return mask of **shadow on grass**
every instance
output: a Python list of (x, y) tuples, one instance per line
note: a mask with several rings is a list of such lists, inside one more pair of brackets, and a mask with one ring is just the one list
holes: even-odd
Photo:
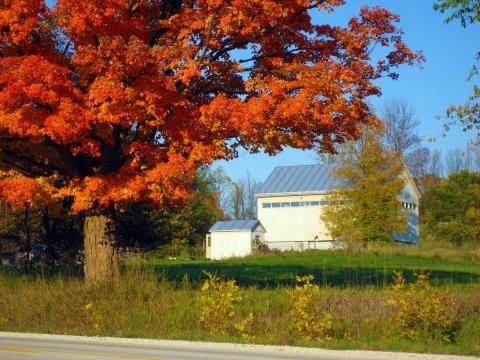
[[(191, 285), (196, 286), (205, 278), (204, 272), (216, 273), (227, 279), (235, 279), (240, 286), (255, 286), (261, 288), (267, 287), (294, 286), (296, 275), (314, 275), (316, 283), (336, 287), (364, 287), (368, 286), (383, 287), (391, 283), (393, 279), (394, 270), (402, 272), (408, 283), (414, 279), (414, 269), (425, 272), (430, 273), (430, 282), (437, 286), (445, 286), (459, 284), (480, 284), (480, 273), (476, 271), (471, 271), (455, 269), (450, 270), (431, 268), (426, 264), (413, 267), (411, 265), (397, 266), (358, 266), (354, 264), (329, 264), (319, 265), (308, 263), (302, 264), (280, 263), (276, 264), (264, 263), (260, 259), (256, 262), (234, 262), (230, 263), (220, 262), (191, 261), (185, 262), (179, 261), (166, 264), (145, 263), (141, 265), (122, 265), (122, 273), (127, 272), (131, 269), (152, 271), (159, 276), (176, 283), (180, 286), (187, 280)], [(12, 279), (21, 277), (50, 279), (61, 278), (80, 278), (84, 275), (82, 265), (73, 265), (69, 266), (57, 267), (53, 269), (39, 266), (31, 267), (0, 266), (0, 274)]]
[[(297, 275), (314, 275), (315, 281), (320, 284), (338, 287), (361, 287), (368, 286), (383, 287), (391, 283), (393, 279), (393, 269), (370, 267), (361, 267), (329, 266), (316, 268), (307, 266), (295, 265), (247, 264), (230, 264), (200, 263), (196, 264), (192, 263), (184, 264), (179, 263), (166, 266), (158, 265), (150, 265), (155, 272), (162, 274), (170, 281), (180, 282), (187, 276), (191, 283), (197, 283), (205, 277), (203, 273), (205, 271), (218, 274), (227, 279), (235, 279), (239, 285), (264, 287), (293, 286)], [(431, 274), (430, 279), (431, 283), (437, 286), (442, 286), (458, 284), (471, 284), (480, 283), (480, 274), (466, 271), (454, 271), (422, 269), (418, 268), (423, 271)], [(395, 270), (403, 272), (405, 279), (410, 282), (414, 279), (414, 271), (410, 268), (399, 268)]]
[(22, 277), (31, 278), (44, 278), (48, 279), (53, 278), (83, 278), (83, 265), (75, 264), (76, 265), (62, 266), (58, 266), (52, 267), (36, 265), (15, 266), (9, 265), (0, 265), (0, 275), (13, 279)]

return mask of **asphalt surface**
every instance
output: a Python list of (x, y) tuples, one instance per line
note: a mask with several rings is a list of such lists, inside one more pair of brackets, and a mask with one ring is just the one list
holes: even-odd
[(289, 359), (296, 360), (306, 359), (327, 360), (377, 360), (381, 359), (396, 360), (458, 360), (477, 359), (479, 358), (450, 356), (358, 351), (341, 351), (305, 348), (210, 343), (135, 339), (104, 338), (8, 333), (0, 333), (0, 360), (60, 360), (97, 359), (113, 360), (124, 359), (147, 360), (159, 359), (170, 360), (281, 360)]

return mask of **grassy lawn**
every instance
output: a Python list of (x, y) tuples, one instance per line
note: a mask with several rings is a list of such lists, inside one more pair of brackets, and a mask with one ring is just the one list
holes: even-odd
[[(278, 254), (221, 261), (167, 260), (141, 260), (125, 263), (121, 278), (114, 283), (92, 286), (86, 285), (80, 277), (61, 274), (42, 274), (41, 269), (31, 269), (25, 272), (9, 268), (0, 269), (0, 331), (10, 331), (109, 336), (280, 344), (346, 349), (361, 349), (466, 354), (480, 355), (480, 259), (478, 250), (394, 248), (390, 249), (373, 249), (359, 253), (335, 251)], [(447, 289), (452, 303), (446, 310), (454, 323), (452, 341), (434, 340), (424, 336), (409, 340), (401, 336), (400, 326), (387, 302), (385, 290), (395, 271), (403, 271), (410, 282), (414, 270), (431, 272), (430, 282), (440, 291)], [(234, 306), (235, 316), (228, 320), (229, 331), (218, 333), (207, 331), (200, 321), (202, 312), (199, 282), (205, 278), (203, 271), (215, 272), (228, 279), (237, 279), (242, 300)], [(326, 342), (310, 339), (297, 335), (292, 320), (292, 298), (290, 294), (296, 275), (313, 274), (321, 287), (311, 310), (320, 318), (331, 313), (335, 330), (335, 336)], [(234, 326), (250, 315), (253, 314), (254, 323), (248, 337)], [(76, 269), (71, 274), (79, 275)]]
[(447, 286), (456, 285), (480, 284), (480, 263), (477, 258), (478, 254), (474, 252), (470, 253), (466, 250), (462, 256), (454, 256), (448, 251), (433, 253), (429, 251), (395, 248), (354, 253), (343, 251), (318, 251), (299, 253), (284, 253), (219, 261), (170, 260), (166, 259), (158, 260), (151, 260), (145, 263), (157, 272), (163, 273), (168, 279), (178, 281), (187, 276), (193, 283), (204, 278), (203, 271), (219, 274), (228, 279), (234, 279), (242, 286), (290, 286), (294, 284), (296, 275), (314, 274), (317, 283), (325, 285), (346, 287), (357, 286), (372, 286), (381, 287), (391, 282), (393, 271), (402, 271), (408, 280), (412, 280), (414, 271), (423, 271), (431, 273), (431, 282), (435, 285)]

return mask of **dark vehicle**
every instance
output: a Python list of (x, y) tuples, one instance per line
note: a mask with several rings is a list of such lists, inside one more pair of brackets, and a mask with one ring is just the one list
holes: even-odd
[(30, 247), (26, 246), (21, 247), (15, 252), (14, 259), (15, 264), (20, 265), (36, 265), (53, 264), (56, 258), (55, 253), (52, 248), (42, 244), (37, 244)]
[(27, 246), (23, 246), (17, 249), (17, 250), (14, 254), (14, 263), (17, 264), (26, 264), (28, 261), (28, 255), (31, 249), (31, 248)]

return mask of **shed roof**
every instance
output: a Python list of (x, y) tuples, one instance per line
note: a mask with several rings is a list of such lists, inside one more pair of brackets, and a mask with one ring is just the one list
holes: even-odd
[(342, 181), (332, 173), (337, 169), (338, 164), (316, 164), (314, 165), (288, 166), (276, 167), (259, 189), (257, 196), (267, 195), (286, 194), (324, 193), (342, 187)]
[(236, 220), (232, 221), (218, 221), (210, 228), (210, 232), (229, 231), (255, 231), (261, 224), (259, 220)]

